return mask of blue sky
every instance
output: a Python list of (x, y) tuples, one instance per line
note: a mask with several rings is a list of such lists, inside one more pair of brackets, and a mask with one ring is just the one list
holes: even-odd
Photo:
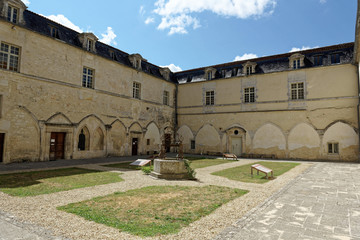
[(104, 1), (86, 0), (25, 0), (29, 10), (48, 17), (63, 24), (81, 31), (92, 32), (102, 41), (128, 53), (139, 53), (151, 63), (161, 66), (171, 66), (172, 70), (185, 70), (229, 62), (239, 59), (258, 57), (284, 53), (294, 50), (326, 46), (354, 41), (357, 1), (353, 0), (108, 0)]

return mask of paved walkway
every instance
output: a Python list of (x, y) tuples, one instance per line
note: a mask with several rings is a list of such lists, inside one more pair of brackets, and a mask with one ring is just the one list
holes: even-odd
[(256, 211), (236, 223), (236, 225), (227, 229), (215, 239), (223, 240), (227, 239), (238, 240), (257, 239), (255, 240), (276, 239), (289, 239), (294, 240), (299, 239), (303, 240), (332, 239), (360, 239), (360, 164), (321, 163), (317, 163), (311, 168), (307, 172), (285, 188)]

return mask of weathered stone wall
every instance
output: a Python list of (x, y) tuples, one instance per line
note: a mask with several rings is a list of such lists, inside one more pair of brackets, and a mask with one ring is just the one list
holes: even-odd
[[(234, 126), (238, 126), (246, 132), (238, 137), (242, 138), (243, 145), (241, 150), (243, 154), (259, 154), (274, 155), (278, 158), (331, 160), (344, 161), (358, 161), (357, 96), (357, 79), (356, 66), (349, 64), (337, 64), (329, 66), (318, 67), (267, 74), (260, 74), (251, 76), (214, 80), (210, 82), (196, 82), (179, 85), (178, 111), (179, 119), (179, 133), (187, 136), (183, 146), (189, 145), (189, 131), (193, 134), (196, 141), (196, 150), (185, 149), (189, 152), (231, 152), (233, 131)], [(291, 100), (290, 83), (301, 81), (305, 83), (305, 100)], [(255, 103), (244, 103), (243, 92), (244, 87), (255, 87), (256, 97)], [(203, 92), (215, 90), (215, 106), (205, 106)], [(328, 142), (339, 142), (339, 154), (328, 154)], [(222, 140), (214, 143), (214, 135)], [(185, 134), (185, 125), (187, 129)]]
[[(65, 158), (91, 158), (95, 157), (132, 155), (131, 142), (133, 137), (139, 138), (138, 154), (145, 154), (149, 149), (158, 151), (159, 139), (164, 132), (165, 126), (173, 128), (174, 118), (173, 93), (175, 89), (175, 84), (113, 61), (103, 58), (79, 48), (71, 46), (61, 41), (41, 35), (17, 26), (14, 30), (9, 23), (0, 20), (0, 41), (21, 47), (20, 69), (19, 73), (0, 69), (0, 84), (1, 106), (0, 132), (5, 133), (5, 147), (4, 162), (23, 161), (49, 161), (50, 141), (51, 132), (66, 132), (65, 143)], [(84, 66), (95, 70), (95, 84), (93, 89), (82, 87), (82, 74)], [(82, 152), (78, 148), (79, 134), (84, 127), (89, 131), (88, 149)], [(132, 98), (133, 80), (141, 84), (141, 100)], [(170, 95), (170, 106), (163, 105), (163, 91), (168, 91)], [(147, 147), (145, 138), (149, 136), (151, 145)]]

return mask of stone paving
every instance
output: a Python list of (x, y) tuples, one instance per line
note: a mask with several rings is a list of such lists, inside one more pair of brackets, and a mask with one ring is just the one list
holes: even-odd
[(305, 173), (288, 186), (279, 194), (271, 199), (262, 207), (223, 232), (216, 239), (225, 239), (240, 240), (255, 239), (259, 240), (272, 239), (310, 240), (325, 239), (360, 239), (360, 164), (317, 163)]

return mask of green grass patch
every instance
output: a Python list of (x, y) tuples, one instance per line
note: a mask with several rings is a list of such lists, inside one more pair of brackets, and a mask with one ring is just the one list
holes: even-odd
[(227, 163), (234, 162), (232, 161), (231, 161), (223, 159), (199, 159), (197, 160), (190, 160), (190, 166), (194, 169), (203, 168), (216, 165)]
[(1, 191), (10, 195), (22, 197), (33, 196), (52, 193), (74, 189), (87, 187), (111, 183), (123, 181), (123, 180), (118, 173), (107, 172), (77, 168), (69, 168), (65, 169), (62, 169), (30, 172), (0, 175), (0, 191)]
[(254, 183), (264, 183), (270, 181), (266, 178), (266, 174), (259, 172), (259, 175), (257, 175), (257, 171), (254, 171), (254, 174), (252, 178), (251, 173), (251, 165), (256, 164), (260, 164), (264, 166), (273, 170), (274, 176), (274, 177), (279, 176), (293, 168), (301, 164), (297, 163), (283, 162), (256, 162), (258, 163), (254, 163), (237, 167), (231, 168), (216, 172), (212, 173), (214, 175), (225, 177), (231, 180)]
[(152, 186), (114, 194), (60, 207), (57, 209), (78, 215), (88, 220), (107, 225), (132, 234), (144, 237), (176, 233), (183, 227), (209, 214), (222, 205), (248, 192), (244, 190), (216, 186), (196, 187), (166, 186)]
[(103, 165), (104, 167), (119, 168), (124, 169), (137, 170), (141, 170), (141, 167), (139, 166), (134, 166), (130, 165), (133, 161), (131, 162), (124, 162), (113, 164)]

